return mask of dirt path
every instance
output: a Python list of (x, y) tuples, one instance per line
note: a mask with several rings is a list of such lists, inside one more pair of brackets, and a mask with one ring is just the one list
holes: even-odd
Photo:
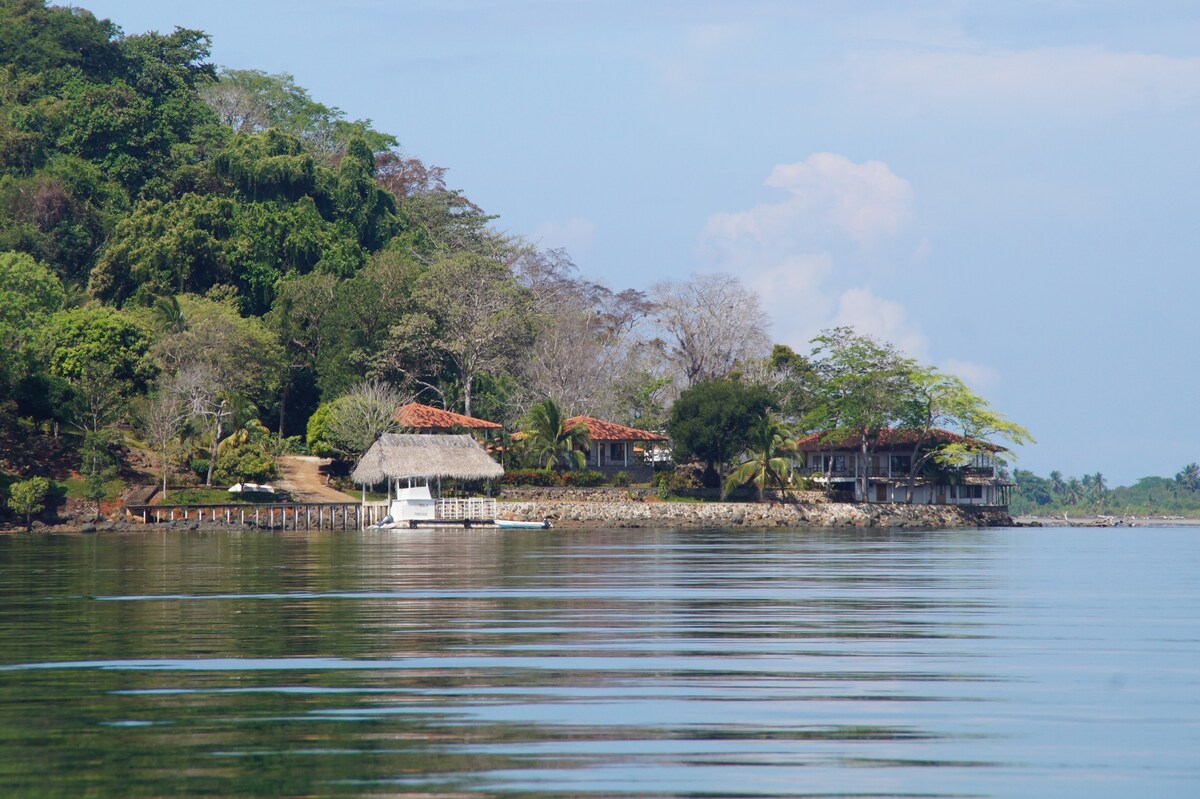
[(328, 459), (323, 459), (312, 456), (283, 456), (279, 463), (281, 476), (276, 485), (288, 492), (297, 500), (315, 502), (354, 502), (354, 498), (325, 484), (325, 479), (319, 470), (320, 466), (329, 463)]

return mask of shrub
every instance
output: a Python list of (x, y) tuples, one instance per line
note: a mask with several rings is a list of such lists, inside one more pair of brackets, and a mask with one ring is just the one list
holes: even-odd
[(657, 496), (663, 499), (667, 499), (677, 496), (679, 492), (694, 487), (688, 476), (674, 471), (663, 471), (655, 474), (652, 483), (656, 490)]
[(618, 471), (613, 477), (613, 485), (619, 487), (628, 487), (631, 483), (631, 475), (625, 471)]
[(595, 487), (603, 485), (606, 481), (606, 476), (601, 472), (589, 470), (561, 472), (561, 483), (563, 486), (576, 487)]
[(535, 469), (518, 469), (506, 471), (500, 481), (502, 485), (545, 487), (561, 485), (557, 474), (551, 470)]
[(11, 485), (8, 506), (14, 513), (25, 516), (27, 531), (31, 529), (33, 516), (41, 513), (44, 508), (44, 502), (50, 487), (49, 481), (43, 477), (35, 477), (28, 480), (18, 482)]

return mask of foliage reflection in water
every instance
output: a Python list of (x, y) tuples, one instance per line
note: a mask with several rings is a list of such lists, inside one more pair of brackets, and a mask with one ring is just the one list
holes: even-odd
[(1200, 587), (1195, 579), (1200, 548), (1188, 530), (1124, 531), (600, 531), (469, 531), (297, 534), (152, 532), (118, 537), (8, 537), (0, 540), (0, 600), (5, 646), (0, 656), (0, 793), (6, 796), (392, 796), (396, 795), (767, 796), (826, 795), (1020, 796), (1191, 795), (1197, 786)]

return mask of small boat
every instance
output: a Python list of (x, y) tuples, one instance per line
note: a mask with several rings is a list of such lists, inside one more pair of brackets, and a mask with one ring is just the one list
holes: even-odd
[(502, 529), (550, 529), (552, 526), (548, 518), (541, 521), (530, 521), (503, 519), (495, 519), (493, 524)]

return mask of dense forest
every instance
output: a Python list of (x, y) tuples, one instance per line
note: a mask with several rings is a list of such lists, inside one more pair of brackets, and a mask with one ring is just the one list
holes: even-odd
[(130, 35), (81, 8), (48, 6), (41, 0), (0, 0), (0, 482), (14, 511), (31, 505), (41, 477), (96, 500), (126, 476), (130, 451), (145, 453), (163, 472), (193, 473), (209, 485), (269, 475), (277, 454), (304, 450), (350, 458), (387, 425), (397, 404), (412, 400), (498, 421), (509, 430), (581, 413), (671, 434), (675, 457), (700, 462), (709, 481), (780, 482), (777, 464), (800, 433), (869, 433), (890, 425), (957, 430), (969, 438), (921, 467), (954, 469), (974, 456), (970, 442), (1022, 443), (1031, 439), (953, 376), (909, 360), (890, 345), (842, 328), (826, 331), (806, 354), (774, 344), (757, 297), (730, 275), (700, 274), (641, 290), (613, 288), (581, 274), (564, 250), (544, 250), (497, 226), (497, 218), (447, 184), (447, 172), (403, 151), (396, 137), (316, 100), (289, 75), (213, 66), (207, 34), (188, 29)]

